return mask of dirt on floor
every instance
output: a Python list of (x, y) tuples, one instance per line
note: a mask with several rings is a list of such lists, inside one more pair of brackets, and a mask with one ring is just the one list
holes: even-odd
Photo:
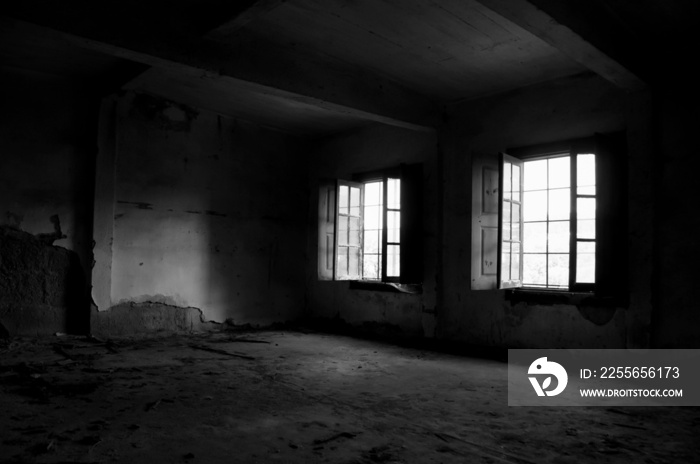
[(292, 331), (220, 332), (152, 338), (105, 340), (88, 337), (57, 336), (39, 339), (10, 339), (0, 343), (0, 430), (0, 462), (13, 463), (285, 463), (605, 463), (699, 463), (700, 408), (606, 408), (602, 407), (534, 408), (507, 406), (507, 365), (499, 361), (454, 355), (338, 335)]

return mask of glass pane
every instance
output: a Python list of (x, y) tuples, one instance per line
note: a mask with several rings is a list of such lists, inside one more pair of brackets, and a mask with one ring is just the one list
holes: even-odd
[(379, 253), (380, 234), (381, 232), (377, 230), (364, 231), (364, 250), (365, 254), (370, 254)]
[(596, 187), (594, 186), (587, 186), (581, 187), (580, 185), (577, 189), (577, 194), (580, 195), (595, 195), (596, 193)]
[(568, 287), (569, 279), (569, 254), (549, 254), (548, 273), (548, 287)]
[(508, 201), (503, 201), (503, 207), (502, 234), (503, 240), (511, 240), (511, 203)]
[(523, 284), (525, 285), (546, 286), (546, 255), (542, 254), (523, 254)]
[(504, 161), (504, 177), (503, 181), (504, 199), (511, 199), (512, 189), (512, 185), (511, 181), (512, 179), (512, 164)]
[(382, 229), (382, 210), (381, 206), (366, 206), (364, 213), (364, 226), (365, 230), (376, 229)]
[(521, 205), (517, 203), (513, 203), (511, 206), (512, 210), (512, 232), (511, 239), (514, 241), (521, 241), (520, 220), (520, 215)]
[(360, 216), (360, 189), (353, 186), (350, 190), (350, 215), (355, 216)]
[(595, 219), (590, 219), (588, 220), (577, 220), (577, 238), (582, 239), (596, 239), (595, 228)]
[(523, 247), (524, 252), (546, 252), (547, 238), (547, 222), (535, 222), (533, 223), (524, 223), (523, 243)]
[(521, 167), (517, 165), (512, 165), (512, 199), (515, 201), (521, 201), (520, 196), (520, 185)]
[(521, 247), (520, 243), (512, 243), (511, 266), (511, 279), (516, 280), (520, 280), (520, 268), (519, 270), (520, 262), (520, 247)]
[(363, 259), (363, 278), (368, 279), (381, 279), (380, 264), (380, 256), (375, 254), (364, 254)]
[(360, 243), (361, 234), (360, 225), (360, 217), (350, 217), (349, 244), (355, 246), (359, 247)]
[(577, 215), (578, 219), (595, 219), (596, 203), (595, 198), (577, 198)]
[(551, 189), (555, 188), (570, 187), (570, 178), (571, 174), (570, 169), (570, 157), (564, 157), (554, 158), (549, 160), (549, 183), (548, 187)]
[(388, 178), (388, 189), (387, 196), (388, 194), (387, 203), (388, 201), (387, 207), (391, 209), (400, 209), (400, 179)]
[(545, 189), (547, 188), (547, 160), (542, 160), (532, 161), (524, 163), (524, 190), (527, 191)]
[(587, 187), (596, 185), (595, 178), (595, 155), (591, 154), (581, 154), (577, 156), (577, 187)]
[(570, 188), (563, 188), (565, 189), (549, 190), (549, 219), (554, 220), (569, 219), (570, 213)]
[(511, 261), (511, 250), (509, 241), (502, 243), (501, 260), (501, 280), (506, 280), (506, 281), (511, 279), (510, 275)]
[(359, 247), (352, 247), (348, 249), (349, 260), (348, 263), (348, 271), (351, 276), (358, 277), (360, 276), (360, 255), (361, 255)]
[(398, 277), (400, 274), (400, 245), (387, 245), (387, 277)]
[(365, 183), (365, 206), (373, 206), (382, 204), (382, 191), (381, 189), (382, 185), (382, 181), (377, 181), (373, 182)]
[(401, 213), (398, 211), (387, 211), (387, 241), (390, 242), (396, 243), (400, 242), (400, 217)]
[(561, 252), (568, 253), (570, 245), (570, 221), (559, 221), (549, 223), (549, 244), (548, 252)]
[(579, 283), (595, 283), (595, 242), (579, 242), (577, 246), (576, 280)]
[(524, 192), (523, 217), (524, 221), (528, 222), (533, 221), (542, 221), (547, 219), (547, 191), (538, 191), (534, 192)]
[(348, 216), (339, 216), (338, 221), (338, 231), (337, 229), (338, 237), (338, 245), (343, 246), (347, 246), (348, 242), (348, 234), (349, 230), (348, 223)]
[(348, 205), (349, 201), (349, 186), (340, 186), (339, 193), (339, 213), (347, 215), (349, 211)]
[(338, 260), (337, 273), (337, 277), (344, 277), (348, 275), (348, 247), (338, 247)]
[(582, 253), (595, 253), (595, 242), (583, 242), (579, 241), (578, 243), (577, 241), (577, 252)]

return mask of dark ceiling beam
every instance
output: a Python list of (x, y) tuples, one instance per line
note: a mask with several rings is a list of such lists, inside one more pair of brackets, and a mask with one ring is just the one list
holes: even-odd
[[(180, 70), (187, 75), (198, 72), (225, 82), (237, 91), (244, 90), (285, 99), (299, 105), (311, 105), (343, 115), (418, 131), (433, 131), (438, 122), (438, 110), (430, 100), (383, 77), (333, 59), (302, 53), (293, 47), (266, 42), (262, 39), (251, 41), (237, 35), (226, 43), (205, 38), (203, 34), (211, 30), (214, 12), (196, 15), (191, 23), (187, 21), (188, 8), (182, 6), (169, 10), (165, 2), (162, 10), (148, 1), (149, 9), (130, 8), (130, 14), (123, 13), (122, 2), (133, 4), (134, 0), (92, 2), (82, 0), (62, 2), (48, 2), (40, 0), (27, 0), (0, 11), (9, 11), (11, 18), (5, 18), (1, 27), (36, 27), (35, 33), (52, 35), (52, 40), (66, 40), (83, 47), (150, 66)], [(200, 7), (200, 2), (192, 0), (189, 4), (193, 12)], [(218, 4), (219, 0), (205, 0), (205, 3)], [(76, 2), (84, 10), (75, 7)]]
[[(477, 0), (488, 9), (505, 18), (556, 48), (574, 60), (623, 89), (631, 91), (639, 90), (646, 87), (646, 83), (617, 57), (599, 44), (594, 44), (589, 37), (582, 36), (574, 27), (571, 22), (563, 22), (539, 7), (539, 0)], [(561, 8), (568, 7), (573, 7), (576, 2), (561, 2)], [(595, 22), (589, 22), (592, 28), (597, 27)], [(557, 3), (545, 1), (545, 5)]]

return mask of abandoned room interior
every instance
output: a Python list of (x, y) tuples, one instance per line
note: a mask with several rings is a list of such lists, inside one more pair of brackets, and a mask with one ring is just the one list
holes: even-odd
[(0, 10), (0, 307), (0, 463), (192, 462), (487, 463), (699, 463), (700, 410), (696, 407), (508, 407), (507, 349), (700, 349), (700, 314), (697, 295), (700, 221), (691, 187), (698, 181), (698, 82), (694, 67), (699, 5), (685, 0), (142, 0), (5, 2)]

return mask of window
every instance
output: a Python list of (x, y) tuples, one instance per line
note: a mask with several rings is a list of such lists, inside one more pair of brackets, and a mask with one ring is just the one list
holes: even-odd
[(355, 175), (353, 181), (341, 180), (326, 182), (321, 186), (319, 201), (319, 279), (324, 280), (348, 280), (405, 283), (420, 283), (422, 279), (421, 224), (420, 206), (422, 202), (420, 191), (422, 172), (420, 165), (403, 165), (398, 168)]
[(595, 154), (565, 152), (548, 155), (544, 158), (521, 161), (504, 154), (501, 169), (503, 181), (501, 200), (501, 262), (499, 273), (502, 288), (518, 286), (533, 288), (564, 290), (591, 290), (595, 280), (595, 215), (596, 209)]
[(473, 162), (472, 201), (472, 238), (471, 289), (476, 290), (503, 288), (522, 288), (530, 291), (584, 293), (599, 299), (609, 299), (617, 304), (627, 299), (627, 199), (625, 134), (621, 132), (539, 146), (506, 150), (509, 154), (502, 154), (498, 165), (493, 157), (474, 157)]

